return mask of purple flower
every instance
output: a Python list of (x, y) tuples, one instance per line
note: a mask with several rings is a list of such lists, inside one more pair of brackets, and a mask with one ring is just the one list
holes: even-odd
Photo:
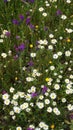
[(16, 25), (18, 25), (19, 24), (18, 20), (14, 19), (13, 19), (12, 23)]
[(15, 51), (19, 52), (17, 51), (23, 51), (25, 49), (25, 45), (26, 44), (22, 43), (18, 46), (14, 45)]
[(71, 114), (70, 115), (70, 119), (73, 120), (73, 113)]
[(27, 17), (26, 20), (26, 24), (29, 25), (30, 23), (31, 18), (29, 17)]
[(21, 52), (22, 51), (26, 48), (25, 47), (24, 43), (23, 43), (19, 45), (18, 48)]
[(20, 36), (16, 36), (16, 39), (20, 39)]
[(4, 90), (3, 89), (2, 94), (6, 94), (7, 92)]
[(8, 38), (10, 36), (10, 32), (6, 32), (5, 34)]
[(48, 27), (45, 26), (44, 29), (44, 31), (48, 31)]
[(35, 65), (34, 64), (33, 61), (29, 61), (28, 65), (31, 66)]
[(32, 99), (33, 98), (37, 96), (37, 93), (35, 92), (31, 94)]
[(42, 93), (45, 94), (46, 91), (47, 93), (47, 89), (48, 89), (45, 85), (42, 89)]
[(21, 14), (20, 13), (19, 17), (22, 22), (24, 20), (24, 16)]
[(30, 16), (30, 12), (28, 10), (26, 13), (27, 16)]
[(36, 41), (36, 45), (39, 45), (39, 43), (40, 42)]
[(16, 55), (14, 56), (14, 60), (18, 59), (18, 57), (20, 56)]
[(18, 51), (18, 48), (15, 44), (14, 47), (15, 51)]
[(56, 11), (57, 16), (61, 15), (63, 13), (59, 10)]
[(30, 23), (29, 27), (32, 29), (34, 29), (34, 25)]
[(5, 3), (9, 1), (5, 0), (4, 0)]
[(34, 129), (29, 127), (29, 128), (26, 129), (28, 130), (34, 130)]
[(29, 0), (30, 3), (34, 3), (34, 0)]

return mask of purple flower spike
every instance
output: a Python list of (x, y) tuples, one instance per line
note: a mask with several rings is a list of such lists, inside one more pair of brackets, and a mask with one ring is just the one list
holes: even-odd
[(12, 23), (16, 25), (18, 25), (19, 24), (18, 20), (14, 19), (13, 19)]
[(37, 93), (35, 92), (31, 94), (32, 99), (33, 98), (37, 96)]
[(45, 85), (42, 89), (42, 93), (45, 94), (46, 91), (47, 93), (47, 89), (48, 89)]
[(57, 16), (61, 15), (63, 13), (59, 10), (56, 11)]
[(22, 51), (26, 48), (25, 47), (24, 43), (23, 43), (19, 45), (18, 48), (21, 52)]
[(21, 14), (20, 13), (19, 17), (22, 22), (24, 20), (24, 16)]

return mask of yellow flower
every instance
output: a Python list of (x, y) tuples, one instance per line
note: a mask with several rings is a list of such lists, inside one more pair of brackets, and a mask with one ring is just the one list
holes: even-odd
[(35, 28), (38, 29), (38, 25), (36, 25)]
[(17, 130), (21, 130), (19, 127)]
[(49, 80), (48, 76), (46, 79), (45, 77), (45, 81), (48, 82)]
[(53, 61), (49, 61), (49, 64), (53, 63), (51, 62)]
[(52, 129), (56, 128), (55, 127), (55, 125), (53, 124), (49, 127)]
[(15, 78), (16, 82), (18, 78), (16, 76)]
[(67, 42), (71, 42), (70, 37), (69, 39), (68, 37)]
[(30, 44), (30, 48), (33, 48), (33, 44)]

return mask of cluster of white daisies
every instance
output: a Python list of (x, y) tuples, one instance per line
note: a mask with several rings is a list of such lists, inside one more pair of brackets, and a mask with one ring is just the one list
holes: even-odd
[[(40, 112), (44, 110), (48, 115), (51, 114), (58, 117), (62, 114), (62, 111), (60, 105), (64, 105), (65, 109), (70, 112), (72, 112), (73, 110), (73, 103), (69, 100), (68, 96), (72, 96), (73, 92), (73, 82), (72, 63), (73, 65), (72, 57), (73, 53), (72, 42), (71, 36), (73, 33), (73, 22), (70, 23), (70, 28), (67, 26), (63, 27), (64, 35), (65, 33), (66, 37), (62, 35), (57, 35), (59, 31), (60, 30), (56, 29), (50, 32), (48, 32), (48, 37), (46, 38), (38, 38), (37, 41), (37, 50), (36, 48), (33, 44), (29, 45), (28, 46), (27, 51), (29, 47), (31, 51), (29, 53), (27, 52), (29, 56), (26, 55), (25, 59), (24, 66), (23, 64), (19, 62), (19, 65), (13, 74), (17, 73), (17, 77), (16, 78), (14, 74), (15, 82), (10, 88), (8, 86), (8, 92), (6, 91), (3, 95), (2, 93), (3, 106), (3, 110), (8, 109), (9, 113), (9, 115), (14, 121), (17, 120), (17, 115), (21, 114), (21, 112), (25, 112), (25, 116), (28, 112), (28, 116), (31, 112), (33, 115), (33, 112), (39, 119), (39, 115), (36, 115), (36, 112), (34, 113), (33, 108), (38, 111), (40, 111)], [(2, 67), (7, 70), (8, 65), (7, 67), (9, 61), (17, 63), (16, 62), (18, 61), (13, 59), (14, 57), (14, 53), (11, 48), (6, 50), (9, 52), (4, 51), (3, 53), (1, 49), (1, 52), (0, 57), (3, 62)], [(49, 0), (49, 2), (45, 0), (45, 7), (40, 6), (37, 9), (41, 15), (45, 17), (45, 20), (48, 16), (48, 13), (46, 8), (52, 8), (49, 6), (55, 2), (57, 2), (57, 0)], [(49, 124), (48, 124), (42, 120), (40, 122), (36, 121), (38, 122), (38, 126), (36, 127), (34, 123), (29, 125), (27, 126), (32, 129), (26, 129), (29, 130), (49, 130)], [(11, 32), (7, 30), (3, 30), (3, 31), (0, 37), (0, 44), (3, 45), (5, 44), (3, 40), (7, 38), (6, 33)], [(22, 91), (19, 90), (16, 83), (22, 83), (21, 78), (21, 73), (23, 77), (25, 86), (24, 84), (23, 87), (26, 87), (26, 90)], [(69, 18), (66, 14), (62, 13), (59, 17), (62, 23)], [(25, 64), (28, 59), (29, 62), (30, 58), (33, 62), (33, 65), (27, 66)], [(22, 126), (18, 125), (17, 127), (16, 125), (16, 130), (20, 130), (24, 129)], [(70, 4), (72, 0), (65, 0), (66, 4)], [(19, 57), (17, 57), (22, 59), (22, 55), (19, 55)], [(30, 8), (30, 12), (33, 12), (32, 8), (31, 10)], [(21, 72), (20, 75), (19, 72), (21, 68)], [(32, 119), (28, 119), (29, 121)], [(54, 7), (57, 8), (57, 6)], [(38, 66), (36, 64), (37, 62)], [(62, 130), (64, 129), (59, 129)], [(60, 100), (60, 104), (59, 103)]]

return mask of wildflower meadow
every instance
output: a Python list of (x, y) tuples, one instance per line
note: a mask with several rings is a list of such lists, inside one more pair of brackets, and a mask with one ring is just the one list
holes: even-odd
[(73, 0), (0, 0), (0, 130), (73, 130)]

